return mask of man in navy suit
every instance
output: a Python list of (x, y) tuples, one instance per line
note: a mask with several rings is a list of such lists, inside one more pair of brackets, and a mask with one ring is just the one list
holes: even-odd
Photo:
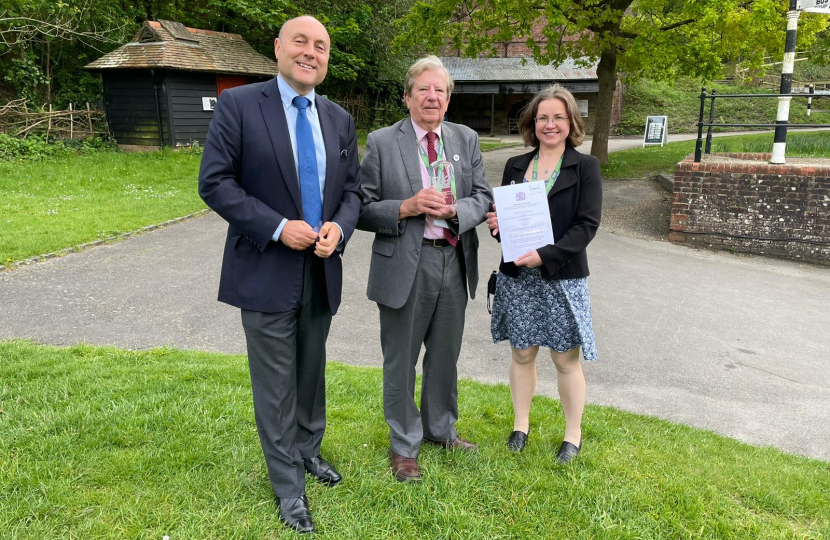
[(327, 73), (331, 39), (320, 21), (305, 15), (285, 22), (275, 43), (279, 75), (270, 81), (224, 90), (218, 100), (208, 134), (199, 177), (199, 193), (209, 207), (229, 223), (219, 288), (219, 300), (239, 308), (246, 337), (256, 422), (273, 490), (279, 499), (280, 517), (290, 527), (301, 532), (314, 532), (305, 492), (305, 471), (327, 486), (341, 482), (341, 475), (319, 454), (325, 427), (325, 343), (333, 315), (340, 304), (342, 281), (342, 252), (355, 227), (361, 206), (357, 147), (353, 119), (346, 111), (313, 91)]

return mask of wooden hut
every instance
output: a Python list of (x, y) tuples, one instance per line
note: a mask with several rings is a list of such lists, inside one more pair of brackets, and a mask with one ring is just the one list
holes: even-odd
[(595, 118), (594, 112), (599, 88), (595, 61), (584, 67), (569, 57), (561, 66), (539, 65), (530, 57), (463, 58), (447, 56), (440, 58), (456, 83), (448, 109), (449, 120), (492, 134), (518, 133), (518, 118), (521, 111), (538, 91), (555, 83), (560, 84), (573, 93), (576, 98), (588, 132), (592, 132)]
[(85, 66), (86, 70), (101, 73), (105, 108), (110, 129), (121, 147), (190, 146), (195, 141), (204, 144), (216, 100), (223, 89), (269, 79), (277, 74), (277, 62), (257, 53), (240, 35), (189, 28), (178, 22), (162, 21), (145, 21), (134, 40)]

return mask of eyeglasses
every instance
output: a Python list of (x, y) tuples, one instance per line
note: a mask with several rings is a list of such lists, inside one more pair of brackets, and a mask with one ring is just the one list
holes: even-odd
[(546, 117), (547, 116), (542, 116), (534, 118), (534, 121), (538, 124), (546, 125), (551, 122), (559, 124), (567, 122), (570, 117), (557, 115), (552, 118)]

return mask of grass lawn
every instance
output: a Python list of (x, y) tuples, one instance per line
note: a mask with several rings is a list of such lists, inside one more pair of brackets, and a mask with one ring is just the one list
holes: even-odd
[(103, 152), (94, 154), (35, 162), (16, 163), (0, 162), (0, 265), (130, 231), (192, 213), (206, 207), (197, 194), (197, 175), (201, 156), (190, 152), (163, 151), (152, 153)]
[[(693, 154), (696, 140), (671, 143), (662, 147), (652, 146), (609, 153), (609, 163), (602, 167), (602, 174), (604, 179), (625, 178), (638, 178), (657, 173), (668, 173), (673, 171), (676, 164), (687, 156)], [(790, 131), (787, 137), (787, 157), (830, 157), (830, 132), (801, 133)], [(723, 137), (717, 137), (712, 139), (712, 152), (744, 152), (767, 153), (772, 151), (773, 133)]]
[[(0, 266), (35, 256), (131, 231), (193, 213), (206, 208), (197, 192), (197, 180), (201, 156), (190, 151), (137, 153), (105, 152), (68, 158), (52, 159), (36, 162), (12, 163), (0, 161), (0, 258)], [(482, 151), (503, 148), (511, 144), (482, 143)], [(366, 147), (361, 147), (361, 156)]]
[[(336, 489), (309, 483), (308, 494), (317, 527), (328, 538), (551, 538), (794, 539), (830, 537), (830, 474), (828, 463), (787, 455), (771, 448), (757, 448), (699, 430), (603, 407), (589, 406), (586, 411), (583, 452), (575, 466), (556, 466), (553, 456), (565, 426), (557, 401), (535, 398), (529, 447), (520, 456), (509, 453), (504, 444), (513, 422), (508, 388), (461, 381), (459, 431), (482, 446), (473, 456), (425, 447), (420, 458), (426, 479), (419, 485), (399, 485), (388, 471), (388, 436), (382, 413), (380, 370), (329, 364), (327, 374), (329, 428), (322, 449), (346, 477)], [(254, 423), (245, 357), (160, 349), (137, 352), (87, 346), (53, 348), (20, 341), (0, 342), (0, 530), (4, 539), (101, 538), (194, 539), (295, 537), (280, 525)]]
[(517, 143), (487, 142), (480, 143), (480, 148), (483, 153), (488, 151), (519, 146), (522, 146), (522, 143)]
[[(642, 135), (647, 115), (667, 115), (670, 133), (696, 133), (699, 115), (701, 84), (691, 79), (682, 77), (669, 82), (661, 82), (642, 79), (626, 85), (624, 100), (625, 104), (617, 131), (621, 134)], [(716, 99), (715, 123), (750, 123), (775, 124), (778, 105), (777, 97), (761, 98), (734, 98)], [(813, 98), (813, 116), (807, 117), (806, 97), (796, 97), (791, 101), (789, 123), (808, 124), (830, 124), (830, 98)], [(714, 88), (718, 94), (776, 94), (777, 90), (760, 88), (712, 84), (706, 84), (708, 96)], [(707, 99), (705, 114), (707, 121), (710, 103)], [(736, 128), (715, 128), (722, 131), (730, 131)]]

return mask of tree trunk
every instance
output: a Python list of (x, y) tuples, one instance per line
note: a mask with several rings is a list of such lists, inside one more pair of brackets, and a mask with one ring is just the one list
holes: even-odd
[(591, 154), (598, 158), (601, 164), (608, 163), (608, 141), (610, 130), (614, 93), (616, 84), (617, 47), (612, 45), (611, 48), (602, 52), (597, 69), (599, 88), (591, 150)]

